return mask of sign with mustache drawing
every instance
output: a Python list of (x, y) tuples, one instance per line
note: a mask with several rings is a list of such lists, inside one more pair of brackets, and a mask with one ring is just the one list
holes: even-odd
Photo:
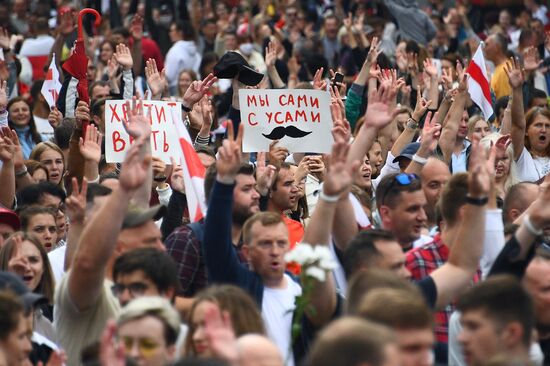
[(239, 94), (241, 122), (244, 126), (243, 147), (243, 152), (256, 152), (269, 151), (269, 146), (274, 140), (279, 140), (278, 146), (285, 147), (291, 152), (329, 153), (333, 142), (331, 131), (333, 124), (330, 108), (330, 94), (326, 91), (299, 89), (274, 89), (268, 90), (246, 89), (240, 89)]

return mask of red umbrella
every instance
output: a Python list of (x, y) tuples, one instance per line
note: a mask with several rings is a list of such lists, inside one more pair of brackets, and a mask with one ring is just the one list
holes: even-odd
[[(74, 53), (63, 63), (63, 69), (69, 73), (70, 75), (79, 80), (77, 87), (77, 89), (79, 100), (89, 103), (87, 72), (88, 58), (86, 55), (84, 44), (82, 19), (85, 14), (93, 14), (95, 17), (95, 26), (99, 27), (101, 23), (101, 15), (94, 9), (90, 8), (86, 8), (79, 11), (78, 26), (78, 37), (75, 44)], [(84, 130), (87, 125), (88, 121), (82, 121)]]

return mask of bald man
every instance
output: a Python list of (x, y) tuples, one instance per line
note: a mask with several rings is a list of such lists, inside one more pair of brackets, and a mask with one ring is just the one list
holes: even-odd
[(275, 344), (266, 337), (258, 334), (249, 334), (241, 337), (237, 340), (237, 345), (239, 357), (239, 366), (283, 366), (284, 364), (281, 354)]
[(365, 365), (372, 366), (395, 366), (401, 364), (400, 355), (394, 334), (389, 328), (379, 325), (358, 317), (344, 317), (331, 323), (320, 333), (311, 349), (306, 365), (311, 366), (361, 366)]
[(436, 221), (436, 206), (444, 186), (451, 177), (451, 173), (447, 164), (435, 157), (430, 157), (422, 169), (420, 175), (422, 186), (426, 199), (427, 203), (424, 208), (427, 216), (427, 225), (430, 230), (438, 225)]

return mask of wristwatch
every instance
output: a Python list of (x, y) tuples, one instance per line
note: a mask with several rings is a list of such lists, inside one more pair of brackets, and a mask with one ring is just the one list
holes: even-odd
[(407, 128), (415, 130), (419, 127), (419, 123), (414, 119), (411, 116), (407, 121), (406, 126)]

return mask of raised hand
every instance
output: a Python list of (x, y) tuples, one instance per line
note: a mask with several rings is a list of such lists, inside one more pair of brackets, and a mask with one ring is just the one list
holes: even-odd
[(86, 210), (86, 200), (87, 190), (88, 184), (86, 179), (83, 179), (81, 189), (79, 189), (78, 185), (78, 181), (76, 177), (72, 177), (72, 191), (71, 195), (67, 198), (65, 202), (67, 213), (71, 223), (84, 223)]
[(441, 125), (437, 123), (438, 117), (438, 112), (435, 113), (432, 118), (432, 114), (433, 113), (429, 112), (426, 117), (422, 131), (421, 140), (421, 148), (430, 154), (436, 149), (441, 130)]
[(510, 133), (499, 137), (495, 143), (496, 150), (502, 153), (505, 153), (508, 147), (511, 145), (512, 141)]
[(288, 149), (284, 147), (276, 146), (279, 142), (279, 140), (276, 140), (269, 144), (268, 160), (271, 164), (279, 168), (281, 164), (286, 158), (289, 154)]
[(540, 65), (542, 64), (543, 60), (540, 60), (538, 49), (534, 47), (529, 47), (523, 54), (524, 69), (529, 72), (533, 71), (539, 68)]
[(120, 188), (127, 192), (131, 193), (140, 188), (145, 182), (151, 168), (151, 155), (145, 155), (142, 159), (140, 156), (140, 151), (144, 148), (145, 140), (149, 136), (140, 136), (131, 146), (127, 153), (122, 166), (119, 178)]
[(3, 80), (0, 80), (0, 112), (5, 111), (7, 107), (8, 101), (8, 92), (7, 81)]
[(345, 108), (342, 103), (341, 99), (337, 99), (332, 102), (330, 107), (333, 123), (333, 128), (341, 129), (347, 141), (349, 141), (351, 134), (351, 127), (345, 115)]
[[(417, 95), (417, 99), (414, 111), (413, 112), (412, 117), (414, 120), (418, 122), (424, 115), (426, 111), (429, 107), (431, 103), (431, 100), (427, 100), (422, 97), (420, 92), (418, 92)], [(417, 89), (420, 90), (420, 88)]]
[(206, 94), (209, 89), (217, 80), (217, 79), (213, 74), (209, 74), (208, 76), (201, 81), (194, 81), (188, 88), (183, 97), (183, 102), (184, 106), (188, 108), (192, 108), (194, 104), (201, 100), (204, 95)]
[(268, 68), (270, 68), (275, 67), (275, 63), (277, 59), (277, 51), (274, 42), (270, 41), (268, 45), (265, 50), (265, 63)]
[(317, 70), (314, 76), (313, 81), (313, 88), (316, 90), (322, 90), (322, 91), (326, 90), (326, 82), (327, 81), (323, 80), (323, 75), (324, 69), (322, 66), (321, 68)]
[(126, 366), (125, 352), (124, 345), (118, 341), (116, 336), (117, 330), (116, 324), (114, 320), (109, 320), (102, 334), (100, 342), (100, 358), (101, 366)]
[(159, 73), (155, 59), (150, 58), (150, 59), (146, 61), (145, 72), (147, 83), (154, 97), (155, 96), (160, 97), (165, 89), (167, 84), (165, 75), (165, 71), (164, 69)]
[(63, 116), (61, 112), (54, 106), (54, 107), (50, 112), (48, 117), (48, 121), (51, 126), (55, 129), (61, 122), (63, 118)]
[(183, 170), (181, 166), (182, 165), (177, 164), (176, 160), (175, 159), (171, 157), (172, 171), (170, 182), (170, 184), (172, 189), (181, 193), (185, 193), (185, 188), (183, 174)]
[(113, 55), (107, 62), (107, 72), (109, 80), (112, 80), (116, 78), (119, 67), (119, 64), (114, 54)]
[(521, 88), (524, 82), (524, 74), (520, 64), (519, 59), (512, 58), (505, 64), (504, 69), (508, 76), (510, 86), (514, 89)]
[(204, 323), (204, 332), (210, 348), (216, 356), (232, 364), (238, 363), (238, 351), (237, 342), (230, 315), (227, 311), (220, 312), (219, 308), (216, 304), (210, 303), (205, 310)]
[[(4, 139), (6, 145), (13, 146), (13, 160), (16, 171), (24, 166), (24, 161), (25, 161), (22, 149), (16, 131), (12, 130), (8, 126), (0, 128), (0, 137)], [(12, 148), (10, 147), (8, 150)]]
[(474, 138), (471, 149), (468, 181), (469, 183), (469, 195), (476, 198), (482, 198), (487, 197), (491, 187), (491, 180), (492, 178), (487, 167), (487, 156), (484, 147), (480, 144), (478, 139)]
[(332, 151), (329, 159), (330, 161), (329, 167), (323, 185), (323, 192), (328, 196), (341, 196), (349, 191), (355, 177), (359, 172), (359, 161), (355, 161), (351, 164), (346, 164), (346, 160), (349, 152), (349, 145), (345, 138), (345, 135), (339, 129), (333, 129), (334, 143), (332, 147)]
[(391, 122), (392, 118), (389, 110), (390, 98), (390, 92), (389, 88), (382, 85), (377, 89), (372, 90), (369, 94), (367, 110), (365, 116), (365, 125), (381, 129)]
[(75, 110), (75, 116), (77, 120), (82, 121), (90, 121), (91, 119), (90, 114), (90, 110), (88, 104), (84, 101), (79, 101), (79, 102)]
[(157, 157), (152, 157), (152, 162), (153, 178), (162, 178), (166, 179), (165, 173), (166, 169), (166, 164), (161, 158)]
[(131, 109), (129, 101), (126, 101), (126, 108), (129, 112), (129, 120), (122, 123), (127, 133), (132, 137), (136, 139), (142, 137), (144, 138), (144, 140), (148, 139), (151, 133), (151, 128), (149, 118), (144, 115), (143, 107), (143, 103), (141, 100), (139, 101), (134, 97), (132, 101), (132, 107)]
[(9, 49), (10, 47), (10, 37), (7, 28), (4, 28), (0, 27), (0, 48), (5, 49)]
[(399, 90), (405, 83), (404, 79), (401, 78), (397, 79), (397, 70), (393, 69), (385, 69), (380, 72), (378, 79), (381, 85), (384, 85), (389, 91), (389, 98), (392, 102), (396, 97)]
[(459, 93), (461, 93), (467, 91), (468, 86), (467, 85), (467, 75), (460, 61), (457, 61), (456, 67), (458, 78), (459, 85), (458, 88)]
[(200, 108), (202, 116), (202, 125), (199, 133), (201, 136), (205, 136), (209, 135), (213, 122), (213, 107), (211, 99), (206, 96), (204, 96), (199, 103)]
[(133, 61), (130, 50), (125, 44), (121, 43), (116, 46), (116, 51), (113, 55), (114, 59), (126, 70), (131, 70), (133, 66)]
[(15, 146), (12, 142), (10, 138), (6, 137), (0, 136), (0, 160), (4, 163), (8, 162), (13, 160), (15, 152)]
[(298, 165), (297, 169), (295, 172), (295, 182), (297, 183), (299, 182), (310, 174), (309, 165), (309, 156), (304, 156), (303, 158)]
[(380, 43), (377, 37), (373, 37), (368, 54), (367, 55), (366, 61), (372, 65), (376, 65), (377, 63), (378, 56), (382, 53), (382, 51), (378, 49)]
[(218, 158), (216, 162), (217, 174), (217, 179), (222, 182), (227, 183), (233, 183), (241, 164), (241, 152), (243, 129), (243, 124), (239, 124), (239, 129), (237, 135), (235, 136), (232, 123), (228, 123), (227, 128), (227, 133), (228, 137), (223, 141), (222, 145), (218, 151)]
[(348, 33), (351, 37), (351, 33), (349, 33), (350, 31), (351, 32), (353, 24), (352, 16), (351, 12), (349, 12), (347, 17), (343, 19), (343, 24), (348, 32)]
[(447, 91), (451, 89), (453, 85), (454, 80), (453, 79), (453, 71), (450, 69), (442, 68), (441, 83), (445, 91)]
[(86, 134), (84, 139), (81, 137), (79, 141), (79, 149), (81, 154), (85, 160), (99, 164), (101, 157), (101, 148), (102, 136), (97, 127), (93, 125), (89, 125), (86, 131)]
[(273, 183), (277, 169), (274, 165), (266, 165), (266, 152), (259, 152), (257, 155), (256, 178), (257, 182), (257, 189), (261, 196), (266, 196), (269, 190)]
[(438, 71), (436, 66), (433, 62), (431, 58), (427, 58), (423, 63), (424, 67), (424, 71), (427, 73), (430, 78), (437, 78), (438, 74)]

